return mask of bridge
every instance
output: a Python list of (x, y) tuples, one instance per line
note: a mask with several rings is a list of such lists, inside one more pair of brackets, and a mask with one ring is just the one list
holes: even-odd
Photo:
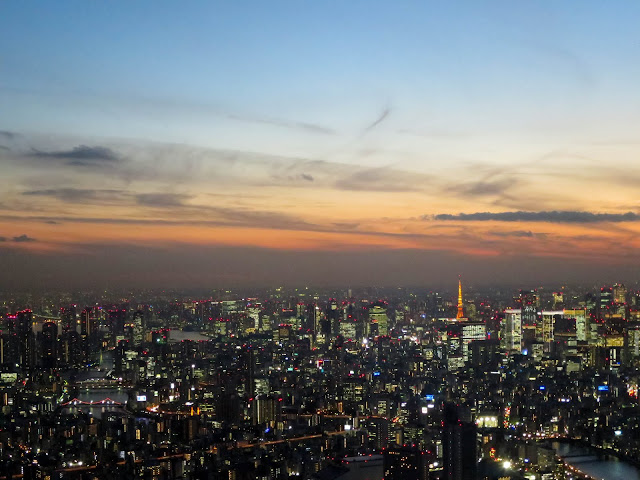
[(107, 397), (101, 400), (97, 401), (85, 401), (75, 398), (59, 405), (59, 407), (76, 406), (88, 406), (92, 407), (115, 406), (123, 406), (124, 404)]
[(134, 387), (130, 384), (116, 379), (111, 379), (100, 378), (96, 379), (89, 379), (76, 382), (72, 385), (80, 389), (114, 389), (123, 388), (125, 389)]

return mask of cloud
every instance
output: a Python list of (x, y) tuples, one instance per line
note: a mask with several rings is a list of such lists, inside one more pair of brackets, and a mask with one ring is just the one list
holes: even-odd
[[(301, 181), (305, 182), (314, 182), (315, 178), (313, 175), (305, 173), (283, 175), (278, 172), (271, 175), (270, 179), (277, 183), (280, 183), (280, 181), (285, 180), (288, 182), (297, 182)], [(262, 184), (263, 186), (266, 184)]]
[(194, 226), (234, 226), (254, 228), (266, 228), (282, 230), (321, 231), (335, 231), (312, 223), (307, 222), (300, 218), (284, 213), (247, 209), (174, 204), (176, 205), (166, 205), (169, 218), (145, 218), (111, 217), (47, 216), (24, 216), (0, 215), (0, 219), (12, 221), (18, 220), (42, 222), (119, 225), (123, 225)]
[(379, 168), (359, 169), (343, 178), (338, 179), (333, 185), (337, 190), (360, 191), (389, 192), (400, 192), (419, 191), (421, 188), (415, 187), (416, 183), (427, 183), (428, 179), (419, 177), (424, 177), (423, 175), (397, 170), (387, 167), (377, 167)]
[(233, 113), (229, 113), (225, 116), (230, 119), (245, 122), (270, 125), (287, 128), (298, 129), (318, 134), (331, 135), (336, 134), (335, 130), (319, 125), (305, 122), (282, 120), (283, 119), (266, 118), (243, 115)]
[(48, 189), (28, 191), (21, 193), (27, 196), (45, 196), (52, 197), (64, 202), (73, 203), (84, 203), (88, 202), (109, 203), (120, 203), (124, 200), (123, 196), (127, 194), (121, 190), (98, 189), (57, 188), (59, 189)]
[[(107, 205), (139, 206), (163, 209), (168, 218), (123, 218), (64, 216), (29, 216), (28, 219), (48, 223), (89, 223), (112, 224), (169, 225), (235, 226), (318, 231), (324, 227), (304, 221), (300, 218), (283, 213), (245, 208), (222, 207), (206, 205), (186, 204), (194, 196), (185, 194), (155, 192), (134, 194), (121, 190), (97, 190), (64, 188), (62, 189), (51, 189), (23, 192), (23, 195), (36, 196), (47, 196), (69, 203)], [(0, 216), (8, 220), (14, 220), (18, 218), (13, 216)], [(174, 220), (179, 216), (180, 220)]]
[(0, 236), (0, 242), (6, 242), (7, 240), (7, 238), (2, 236)]
[(489, 232), (489, 235), (501, 237), (527, 237), (531, 238), (537, 235), (530, 231), (517, 230), (515, 231), (497, 231)]
[(512, 179), (499, 179), (501, 180), (487, 181), (478, 181), (459, 185), (453, 188), (454, 192), (460, 195), (473, 197), (484, 196), (492, 196), (501, 195), (516, 183), (516, 181)]
[(80, 145), (69, 150), (53, 151), (48, 152), (35, 150), (35, 157), (68, 160), (67, 165), (84, 166), (94, 166), (103, 163), (116, 163), (120, 161), (121, 157), (108, 147)]
[(23, 234), (19, 236), (12, 237), (12, 241), (18, 243), (20, 243), (33, 242), (37, 240), (25, 234)]
[(136, 195), (136, 200), (138, 204), (151, 207), (179, 207), (184, 206), (184, 202), (192, 198), (190, 195), (169, 193), (145, 193)]
[(17, 137), (17, 134), (13, 132), (10, 131), (0, 130), (0, 138), (6, 139), (8, 140), (12, 140)]
[(387, 106), (376, 119), (370, 124), (366, 127), (364, 128), (363, 133), (366, 133), (372, 130), (385, 120), (389, 115), (391, 113), (391, 109)]
[(515, 211), (511, 212), (500, 212), (496, 213), (486, 212), (480, 212), (468, 214), (461, 213), (456, 215), (452, 214), (440, 214), (432, 216), (429, 215), (421, 217), (425, 220), (456, 221), (492, 221), (515, 222), (521, 221), (526, 222), (569, 223), (591, 223), (614, 222), (631, 222), (640, 220), (640, 215), (632, 212), (628, 212), (620, 214), (612, 213), (596, 213), (580, 211), (541, 211), (537, 212), (523, 211)]
[(337, 229), (342, 230), (353, 230), (357, 229), (360, 225), (360, 223), (356, 222), (334, 222), (331, 224), (337, 228)]
[(104, 205), (134, 205), (134, 204), (151, 207), (183, 207), (186, 200), (193, 197), (189, 195), (170, 193), (156, 192), (135, 194), (122, 190), (114, 189), (88, 189), (66, 188), (61, 188), (57, 189), (47, 189), (22, 192), (22, 194), (28, 196), (44, 196), (51, 197), (64, 202), (71, 203), (80, 203), (84, 204), (88, 203)]

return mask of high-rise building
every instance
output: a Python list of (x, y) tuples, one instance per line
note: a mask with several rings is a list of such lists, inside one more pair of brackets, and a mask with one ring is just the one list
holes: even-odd
[(559, 309), (563, 307), (564, 305), (564, 292), (553, 292), (553, 309)]
[(426, 300), (426, 315), (430, 318), (443, 318), (445, 315), (445, 311), (444, 302), (442, 296), (437, 292), (430, 292)]
[(33, 316), (31, 310), (24, 310), (17, 313), (15, 322), (15, 330), (17, 334), (18, 344), (18, 362), (23, 370), (27, 370), (35, 366), (36, 360), (35, 343), (35, 339), (33, 331)]
[(465, 322), (462, 326), (462, 355), (465, 361), (469, 361), (469, 347), (470, 343), (474, 341), (485, 340), (487, 336), (486, 331), (486, 327), (484, 323), (480, 322)]
[(626, 326), (626, 333), (624, 338), (625, 342), (625, 362), (629, 364), (634, 361), (637, 361), (640, 357), (640, 323), (631, 323)]
[(472, 420), (470, 412), (466, 408), (452, 404), (445, 404), (442, 441), (443, 447), (443, 480), (475, 480), (477, 468), (477, 426)]
[(501, 322), (500, 331), (500, 340), (501, 348), (512, 353), (521, 353), (522, 349), (522, 324), (521, 309), (509, 309), (504, 312), (504, 318)]
[(375, 448), (376, 450), (380, 450), (387, 448), (389, 441), (389, 420), (382, 416), (372, 416), (361, 422), (361, 426), (367, 430), (369, 446)]
[(267, 425), (271, 428), (275, 427), (276, 423), (279, 418), (280, 407), (282, 403), (282, 398), (276, 398), (270, 395), (264, 396), (260, 396), (254, 397), (250, 404), (252, 424), (262, 426)]
[(92, 310), (90, 307), (86, 307), (81, 313), (80, 324), (81, 335), (85, 338), (93, 333), (92, 316)]
[(526, 290), (521, 290), (518, 300), (521, 308), (521, 313), (522, 325), (527, 326), (536, 326), (538, 319), (538, 312), (540, 305), (539, 297), (536, 290), (524, 291)]
[(627, 289), (624, 284), (620, 284), (616, 283), (613, 287), (613, 301), (618, 304), (625, 304), (627, 301)]
[(581, 309), (564, 309), (563, 314), (564, 318), (575, 319), (576, 339), (580, 342), (584, 342), (588, 340), (588, 317), (587, 313), (586, 308)]
[(542, 311), (541, 314), (542, 319), (539, 325), (540, 337), (535, 339), (543, 343), (545, 353), (549, 353), (551, 350), (551, 346), (554, 340), (555, 324), (557, 319), (562, 317), (564, 313), (563, 311)]
[(387, 307), (385, 303), (381, 302), (373, 303), (369, 308), (369, 313), (370, 331), (373, 336), (379, 335), (384, 336), (388, 335), (388, 324)]
[(428, 465), (427, 454), (415, 446), (397, 446), (385, 450), (384, 455), (384, 480), (428, 480)]
[(604, 286), (600, 289), (600, 293), (598, 301), (598, 318), (601, 319), (608, 318), (611, 312), (612, 307), (614, 303), (614, 297), (613, 288)]
[(76, 331), (76, 309), (74, 305), (69, 307), (60, 309), (60, 316), (62, 324), (62, 333), (65, 334), (72, 331)]
[(55, 368), (57, 365), (57, 356), (58, 350), (57, 346), (58, 334), (58, 325), (54, 322), (45, 322), (42, 328), (41, 339), (42, 361), (42, 366), (45, 368)]

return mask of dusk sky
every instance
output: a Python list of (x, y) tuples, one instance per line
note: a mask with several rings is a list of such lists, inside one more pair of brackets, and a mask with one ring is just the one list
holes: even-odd
[(0, 265), (0, 287), (59, 286), (232, 286), (290, 284), (331, 285), (408, 285), (455, 284), (459, 273), (472, 284), (506, 283), (525, 287), (537, 282), (636, 280), (640, 261), (640, 1), (299, 1), (175, 2), (7, 1), (0, 3)]

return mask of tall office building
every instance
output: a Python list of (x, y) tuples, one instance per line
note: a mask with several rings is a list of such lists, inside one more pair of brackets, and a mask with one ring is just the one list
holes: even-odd
[(500, 344), (502, 349), (512, 353), (521, 353), (522, 349), (522, 324), (521, 309), (509, 309), (504, 312), (505, 315), (501, 322), (500, 331)]
[(60, 309), (60, 316), (62, 324), (62, 333), (65, 334), (72, 331), (76, 331), (76, 309), (74, 305), (69, 307)]
[(80, 332), (83, 337), (89, 336), (90, 332), (90, 326), (91, 308), (86, 306), (81, 313), (80, 320)]
[[(416, 446), (396, 446), (384, 450), (384, 480), (427, 480), (429, 476), (428, 473), (428, 466), (427, 455)], [(362, 479), (367, 477), (358, 477)]]
[(614, 295), (613, 288), (604, 286), (600, 289), (600, 293), (598, 301), (598, 318), (603, 319), (609, 317), (614, 303)]
[(443, 447), (443, 480), (475, 480), (477, 469), (477, 426), (472, 420), (470, 412), (466, 408), (452, 404), (445, 404), (442, 441)]
[(518, 301), (521, 308), (521, 313), (522, 325), (527, 326), (533, 326), (537, 324), (538, 318), (538, 312), (540, 305), (539, 297), (536, 290), (525, 291), (521, 289)]
[(625, 285), (616, 283), (613, 287), (613, 301), (618, 304), (625, 304), (627, 301), (627, 289)]
[(556, 320), (563, 317), (563, 311), (542, 311), (541, 316), (542, 318), (538, 325), (540, 328), (536, 329), (540, 332), (540, 336), (535, 340), (543, 342), (543, 348), (545, 353), (551, 352), (555, 336), (554, 336)]
[(384, 336), (388, 335), (388, 323), (387, 308), (386, 304), (382, 302), (377, 303), (373, 304), (369, 307), (369, 313), (370, 331), (373, 336), (379, 335)]
[(553, 309), (559, 309), (563, 307), (564, 305), (564, 292), (553, 292)]
[(486, 329), (486, 325), (481, 322), (465, 322), (462, 326), (462, 355), (465, 361), (469, 361), (469, 346), (472, 342), (484, 340), (487, 338)]
[(43, 368), (55, 368), (57, 365), (57, 358), (58, 350), (57, 346), (58, 338), (58, 325), (54, 322), (45, 322), (42, 328), (41, 339), (42, 360), (41, 360)]
[(18, 362), (23, 370), (27, 370), (35, 366), (36, 360), (35, 337), (33, 331), (33, 316), (31, 310), (24, 310), (19, 312), (18, 312), (15, 318), (15, 330), (17, 334), (18, 344)]
[(589, 317), (588, 318), (586, 307), (581, 309), (564, 309), (563, 314), (564, 318), (571, 319), (575, 319), (575, 323), (576, 337), (577, 341), (582, 342), (586, 342), (588, 339), (589, 327), (588, 323)]

